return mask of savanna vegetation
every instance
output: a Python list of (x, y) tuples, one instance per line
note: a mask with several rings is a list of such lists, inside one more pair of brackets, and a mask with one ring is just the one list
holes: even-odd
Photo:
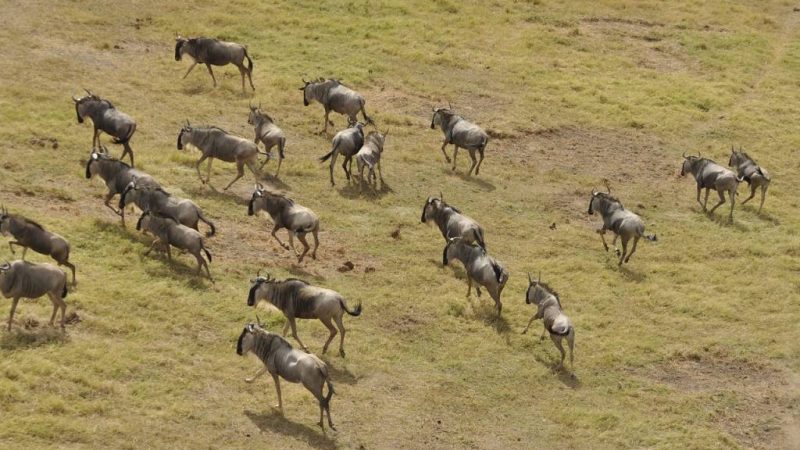
[[(11, 211), (31, 217), (70, 240), (79, 283), (66, 299), (69, 313), (78, 313), (64, 334), (45, 325), (51, 306), (46, 298), (21, 303), (13, 331), (0, 333), (0, 446), (7, 448), (97, 447), (354, 448), (794, 448), (800, 447), (799, 206), (793, 190), (800, 180), (800, 13), (792, 1), (398, 1), (336, 1), (116, 2), (33, 1), (0, 3), (3, 63), (0, 70), (0, 202)], [(256, 311), (246, 306), (247, 288), (258, 269), (278, 278), (298, 277), (340, 292), (352, 304), (363, 302), (362, 317), (347, 317), (347, 356), (325, 355), (336, 391), (330, 411), (339, 431), (319, 431), (315, 399), (300, 386), (282, 383), (285, 417), (270, 407), (277, 401), (270, 377), (246, 384), (259, 362), (235, 355), (236, 338)], [(91, 124), (77, 125), (71, 95), (78, 95), (89, 88), (138, 120), (132, 143), (138, 167), (155, 176), (168, 191), (196, 201), (217, 226), (217, 235), (207, 240), (215, 283), (195, 275), (192, 255), (142, 256), (152, 239), (126, 227), (101, 203), (106, 187), (83, 176), (91, 140)], [(227, 192), (221, 189), (235, 175), (234, 165), (215, 162), (210, 186), (200, 184), (194, 168), (199, 152), (174, 148), (183, 123), (216, 125), (251, 139), (247, 117), (250, 104), (261, 104), (288, 135), (280, 180), (267, 180), (321, 216), (319, 258), (301, 263), (269, 237), (270, 220), (246, 215), (254, 180), (249, 172)], [(381, 128), (391, 128), (383, 155), (384, 190), (362, 194), (337, 171), (335, 189), (317, 158), (330, 150), (330, 136), (320, 135), (322, 107), (302, 105), (301, 77), (337, 77), (367, 97), (367, 110)], [(436, 229), (419, 223), (424, 200), (437, 193), (485, 226), (487, 248), (510, 272), (499, 319), (489, 297), (465, 299), (466, 279), (461, 266), (441, 267), (444, 240)], [(727, 165), (731, 145), (741, 146), (774, 177), (761, 214), (755, 201), (737, 208), (729, 223), (726, 205), (709, 217), (696, 204), (694, 180), (679, 177), (682, 152), (698, 153)], [(620, 268), (595, 233), (600, 218), (586, 215), (589, 195), (605, 179), (627, 207), (639, 213), (658, 242), (642, 242), (629, 264)], [(523, 302), (529, 270), (557, 289), (576, 330), (575, 372), (554, 370), (559, 356), (550, 341), (538, 341), (539, 324), (527, 336), (520, 333), (535, 310)], [(242, 94), (238, 69), (216, 68), (217, 88), (201, 66), (181, 81), (189, 63), (173, 60), (175, 34), (209, 36), (244, 43), (254, 61), (254, 91)], [(491, 137), (479, 176), (467, 177), (466, 151), (454, 173), (440, 154), (441, 132), (429, 129), (431, 108), (449, 103), (462, 115), (486, 128)], [(317, 355), (328, 333), (318, 321), (298, 321), (299, 333)], [(275, 331), (283, 328), (283, 315), (260, 308), (257, 313)], [(3, 240), (0, 259), (14, 259)], [(332, 115), (337, 130), (345, 126), (344, 117)], [(101, 136), (115, 156), (123, 151)], [(32, 262), (49, 259), (29, 252)]]

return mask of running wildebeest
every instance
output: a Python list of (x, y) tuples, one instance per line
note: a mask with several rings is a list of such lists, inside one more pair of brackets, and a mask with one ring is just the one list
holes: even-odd
[(345, 329), (341, 320), (345, 312), (352, 316), (359, 316), (362, 311), (361, 302), (352, 310), (348, 309), (345, 300), (338, 292), (328, 289), (313, 286), (302, 280), (292, 278), (280, 281), (273, 279), (268, 273), (266, 277), (258, 275), (256, 279), (250, 280), (252, 284), (248, 295), (247, 304), (253, 307), (257, 305), (259, 301), (265, 300), (282, 311), (287, 320), (283, 332), (284, 337), (291, 327), (292, 335), (305, 351), (309, 350), (297, 336), (295, 319), (318, 319), (329, 329), (330, 334), (323, 347), (323, 355), (327, 350), (329, 345), (338, 332), (331, 322), (335, 321), (340, 333), (340, 356), (345, 357), (344, 343)]
[[(593, 215), (596, 210), (601, 214), (603, 221), (603, 226), (595, 231), (601, 236), (605, 251), (610, 250), (604, 237), (607, 230), (614, 232), (612, 245), (616, 246), (616, 241), (619, 236), (622, 242), (622, 252), (617, 251), (619, 258), (618, 266), (627, 263), (636, 250), (639, 239), (643, 237), (651, 241), (656, 241), (656, 235), (644, 236), (645, 225), (640, 216), (624, 208), (623, 204), (616, 198), (610, 195), (610, 188), (607, 183), (608, 194), (592, 190), (587, 214)], [(627, 253), (627, 244), (632, 237), (633, 243), (630, 253)]]
[[(258, 148), (257, 144), (246, 139), (231, 134), (217, 127), (193, 128), (188, 121), (186, 125), (181, 128), (177, 140), (177, 149), (181, 150), (187, 145), (192, 145), (201, 151), (202, 155), (196, 164), (197, 174), (203, 184), (209, 183), (212, 160), (216, 158), (226, 162), (235, 162), (237, 166), (237, 176), (223, 189), (227, 190), (230, 186), (244, 175), (244, 168), (246, 164), (258, 182), (260, 172), (257, 167)], [(206, 180), (202, 177), (199, 165), (208, 158)]]
[[(296, 203), (284, 195), (265, 189), (261, 184), (257, 184), (248, 205), (248, 215), (253, 215), (262, 210), (266, 211), (272, 219), (274, 224), (271, 234), (285, 250), (291, 249), (298, 258), (300, 263), (310, 248), (305, 236), (309, 232), (313, 234), (314, 240), (314, 247), (311, 258), (316, 259), (316, 254), (319, 243), (318, 235), (319, 229), (319, 218), (313, 211)], [(278, 238), (275, 232), (286, 227), (289, 237), (289, 245), (287, 245)], [(304, 247), (303, 252), (298, 255), (292, 238), (296, 235)]]
[(116, 214), (121, 216), (123, 227), (125, 223), (124, 209), (119, 211), (115, 209), (109, 203), (114, 196), (123, 193), (130, 182), (136, 179), (138, 184), (142, 186), (156, 187), (160, 186), (152, 176), (133, 168), (127, 164), (108, 155), (106, 149), (102, 147), (102, 150), (93, 150), (87, 162), (85, 174), (86, 178), (90, 179), (95, 175), (99, 175), (103, 180), (108, 188), (108, 190), (103, 203)]
[(763, 207), (766, 192), (770, 184), (771, 178), (768, 172), (760, 166), (746, 153), (742, 151), (740, 146), (739, 151), (735, 151), (732, 146), (729, 162), (729, 166), (737, 168), (738, 176), (748, 182), (751, 192), (749, 197), (742, 202), (742, 206), (754, 197), (757, 189), (761, 188), (761, 202), (758, 211), (760, 213)]
[(477, 243), (481, 247), (486, 249), (482, 227), (474, 220), (462, 214), (460, 210), (447, 204), (443, 199), (443, 194), (440, 193), (440, 198), (428, 197), (422, 211), (421, 223), (432, 221), (439, 229), (446, 241), (451, 237), (460, 237), (465, 244)]
[(213, 281), (209, 270), (208, 263), (202, 258), (201, 251), (205, 253), (210, 263), (212, 261), (212, 257), (209, 251), (205, 248), (202, 235), (198, 231), (181, 224), (171, 218), (152, 214), (149, 210), (142, 213), (137, 223), (136, 228), (137, 231), (142, 229), (151, 232), (156, 238), (145, 253), (145, 256), (149, 254), (158, 243), (163, 244), (166, 248), (168, 259), (171, 262), (171, 253), (170, 246), (187, 251), (195, 257), (198, 263), (197, 274), (201, 275), (203, 266), (205, 268), (208, 278)]
[(304, 86), (299, 89), (304, 92), (304, 105), (309, 106), (311, 102), (316, 101), (322, 104), (325, 112), (324, 125), (323, 133), (327, 133), (328, 124), (334, 125), (329, 118), (330, 111), (348, 116), (351, 122), (356, 122), (358, 111), (362, 113), (366, 123), (373, 123), (371, 119), (367, 116), (365, 109), (365, 98), (360, 94), (342, 84), (339, 80), (319, 78), (317, 81), (305, 81), (303, 78)]
[(351, 178), (352, 158), (361, 148), (364, 143), (364, 135), (363, 128), (366, 124), (351, 121), (348, 128), (337, 133), (332, 140), (332, 150), (325, 155), (319, 158), (320, 162), (323, 162), (330, 158), (330, 177), (331, 185), (335, 186), (333, 175), (334, 167), (338, 154), (342, 154), (344, 158), (342, 166), (349, 183)]
[(102, 99), (86, 89), (88, 95), (79, 99), (73, 95), (78, 123), (83, 123), (85, 117), (90, 117), (94, 126), (92, 148), (100, 147), (99, 134), (101, 130), (114, 138), (113, 143), (123, 145), (124, 151), (120, 158), (124, 160), (125, 154), (129, 155), (132, 167), (134, 164), (134, 156), (129, 142), (136, 129), (136, 122), (128, 115), (116, 109), (110, 101)]
[[(433, 108), (433, 114), (430, 128), (434, 129), (438, 124), (444, 134), (444, 139), (441, 149), (448, 163), (451, 161), (446, 152), (445, 148), (449, 143), (454, 145), (453, 165), (452, 170), (456, 170), (456, 159), (459, 148), (463, 148), (468, 149), (472, 162), (468, 175), (472, 175), (473, 168), (478, 176), (481, 163), (482, 163), (484, 158), (484, 152), (489, 140), (488, 134), (477, 125), (466, 120), (457, 114), (449, 108)], [(480, 161), (476, 160), (475, 153), (477, 150), (480, 155)]]
[(141, 186), (135, 178), (128, 185), (121, 195), (118, 209), (123, 210), (128, 204), (134, 204), (142, 211), (149, 211), (153, 213), (169, 217), (181, 224), (199, 231), (197, 222), (202, 221), (211, 228), (206, 234), (207, 238), (215, 235), (215, 225), (204, 216), (199, 206), (190, 200), (178, 198), (158, 187)]
[[(255, 90), (252, 80), (253, 63), (247, 52), (246, 47), (238, 43), (221, 41), (216, 39), (202, 37), (192, 38), (185, 38), (176, 36), (175, 60), (180, 61), (185, 54), (189, 56), (194, 60), (183, 78), (185, 79), (198, 63), (205, 64), (212, 79), (215, 88), (217, 84), (211, 65), (222, 66), (233, 63), (240, 71), (243, 92), (245, 92), (245, 75), (247, 75), (251, 88)], [(246, 58), (248, 66), (243, 65)]]
[[(720, 201), (707, 213), (712, 214), (715, 209), (725, 203), (725, 192), (729, 193), (731, 203), (731, 207), (729, 216), (732, 221), (736, 193), (738, 184), (743, 180), (730, 170), (717, 164), (712, 160), (699, 156), (687, 156), (684, 152), (683, 156), (684, 160), (680, 175), (684, 176), (687, 172), (692, 174), (696, 180), (697, 186), (697, 201), (702, 207), (704, 211), (708, 211), (706, 207), (710, 191), (712, 188), (717, 191)], [(706, 189), (705, 199), (703, 203), (700, 200), (701, 189)]]
[(539, 340), (544, 340), (545, 332), (550, 334), (551, 339), (561, 354), (560, 367), (564, 367), (565, 351), (561, 343), (562, 338), (566, 337), (570, 352), (570, 365), (573, 366), (573, 354), (575, 333), (574, 328), (570, 320), (563, 312), (558, 294), (546, 284), (541, 281), (541, 275), (538, 280), (534, 281), (529, 273), (529, 286), (526, 293), (526, 304), (537, 304), (537, 311), (531, 318), (522, 334), (526, 333), (534, 320), (543, 319), (544, 330)]
[(20, 260), (0, 265), (0, 290), (5, 298), (13, 298), (7, 329), (10, 331), (17, 304), (20, 298), (36, 299), (46, 294), (50, 297), (53, 307), (53, 311), (49, 325), (53, 326), (55, 317), (59, 307), (61, 311), (61, 329), (65, 327), (65, 316), (66, 304), (63, 299), (67, 296), (67, 277), (63, 270), (48, 263), (36, 264)]
[(465, 266), (468, 284), (467, 298), (470, 297), (473, 279), (476, 283), (476, 294), (480, 297), (479, 285), (485, 287), (494, 301), (499, 316), (502, 312), (501, 293), (509, 277), (508, 271), (496, 260), (487, 254), (484, 248), (467, 244), (459, 237), (450, 237), (443, 251), (443, 265), (447, 266), (452, 259), (458, 259)]
[(379, 131), (372, 131), (365, 137), (363, 145), (355, 156), (359, 173), (359, 189), (363, 188), (364, 180), (363, 174), (365, 167), (368, 168), (367, 181), (373, 188), (373, 190), (377, 188), (377, 182), (375, 174), (375, 168), (377, 168), (382, 188), (385, 188), (385, 183), (382, 176), (381, 163), (381, 158), (384, 148), (385, 138), (388, 134), (388, 129), (381, 134)]
[[(256, 324), (249, 323), (244, 328), (237, 341), (237, 354), (243, 356), (250, 351), (257, 356), (264, 365), (253, 377), (245, 378), (246, 382), (251, 383), (266, 372), (271, 374), (275, 384), (278, 400), (277, 406), (283, 415), (283, 411), (280, 384), (280, 377), (291, 383), (302, 383), (318, 400), (320, 408), (320, 420), (317, 424), (324, 429), (323, 412), (327, 413), (328, 423), (331, 429), (335, 430), (330, 414), (330, 401), (334, 391), (326, 364), (313, 354), (306, 353), (293, 349), (290, 343), (276, 334), (265, 330), (260, 323)], [(328, 391), (327, 395), (323, 397), (323, 387), (327, 384)]]
[(282, 161), (285, 157), (284, 153), (286, 140), (284, 133), (274, 122), (272, 118), (261, 110), (260, 106), (256, 107), (251, 105), (247, 124), (254, 125), (255, 137), (254, 141), (257, 145), (260, 141), (264, 144), (267, 158), (258, 169), (260, 169), (273, 158), (271, 151), (272, 148), (277, 145), (279, 154), (278, 165), (275, 176), (278, 177)]
[(9, 241), (10, 252), (15, 253), (13, 245), (23, 247), (22, 260), (24, 260), (27, 249), (31, 248), (35, 252), (52, 257), (58, 264), (70, 268), (72, 275), (72, 284), (76, 285), (75, 266), (69, 261), (70, 245), (68, 241), (60, 235), (47, 231), (40, 224), (19, 215), (10, 215), (4, 206), (0, 211), (0, 234), (5, 236), (11, 234), (16, 241)]

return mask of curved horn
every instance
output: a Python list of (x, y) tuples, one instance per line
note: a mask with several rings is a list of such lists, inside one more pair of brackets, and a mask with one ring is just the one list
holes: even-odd
[(443, 201), (443, 194), (441, 190), (440, 191), (440, 200)]
[(262, 327), (263, 324), (262, 323), (260, 320), (260, 319), (256, 313), (257, 326)]
[(540, 283), (542, 279), (541, 275), (541, 271), (539, 271), (538, 276), (537, 283)]
[(452, 109), (453, 109), (449, 100), (448, 101), (448, 109), (452, 111)]
[(603, 181), (605, 186), (606, 186), (608, 193), (609, 194), (611, 194), (611, 190), (610, 185), (608, 179), (604, 179)]
[(260, 269), (258, 269), (257, 274), (257, 278), (260, 277)]
[(698, 158), (702, 156), (701, 155), (700, 151), (698, 151), (698, 156), (697, 154)]
[(530, 272), (527, 272), (528, 277), (530, 285), (531, 284), (533, 284), (533, 282), (532, 277)]
[(93, 95), (91, 91), (85, 88), (83, 88), (86, 93), (90, 96), (92, 96)]

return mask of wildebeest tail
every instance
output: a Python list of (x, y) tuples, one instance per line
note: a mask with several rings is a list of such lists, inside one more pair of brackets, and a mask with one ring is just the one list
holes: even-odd
[(244, 53), (244, 57), (246, 58), (248, 62), (248, 66), (247, 68), (249, 73), (252, 75), (253, 65), (252, 59), (249, 56), (246, 48), (243, 48)]
[(492, 268), (495, 274), (498, 283), (503, 284), (504, 282), (504, 276), (503, 269), (497, 262), (493, 261), (492, 262)]
[(339, 301), (342, 308), (347, 313), (352, 316), (358, 316), (361, 314), (362, 310), (362, 306), (360, 302), (357, 304), (354, 310), (349, 310), (346, 305), (343, 299), (341, 298), (340, 297)]
[(324, 162), (328, 160), (335, 152), (337, 150), (339, 146), (339, 142), (337, 141), (331, 151), (325, 155), (319, 158), (319, 162)]
[(762, 177), (768, 181), (771, 181), (771, 178), (768, 172), (760, 167), (758, 167), (757, 170), (758, 173), (761, 174)]
[(475, 229), (475, 235), (477, 243), (486, 251), (486, 247), (483, 234), (483, 230), (479, 227)]
[(657, 240), (657, 236), (656, 234), (652, 234), (650, 235), (645, 235), (644, 238), (649, 241), (654, 242), (658, 241)]
[(212, 262), (212, 256), (210, 252), (206, 249), (204, 245), (201, 248), (205, 253), (207, 257), (209, 262)]
[[(206, 234), (207, 238), (208, 237), (214, 236), (215, 232), (215, 227), (213, 223), (205, 217), (199, 209), (197, 209), (198, 218), (205, 223), (210, 227), (210, 229)], [(209, 256), (209, 260), (210, 262), (210, 258)]]
[(550, 333), (555, 334), (561, 336), (566, 336), (570, 334), (573, 330), (573, 328), (571, 325), (565, 328), (564, 327), (552, 328), (548, 330)]
[(136, 130), (136, 124), (132, 124), (127, 134), (123, 137), (116, 137), (111, 141), (115, 144), (127, 144)]
[(68, 293), (66, 277), (65, 275), (65, 279), (62, 291), (62, 296), (61, 294), (62, 299), (67, 297)]
[(282, 137), (279, 143), (279, 154), (281, 159), (284, 159), (285, 157), (285, 152), (284, 154), (286, 139)]
[(328, 409), (329, 407), (330, 401), (332, 397), (335, 392), (333, 386), (328, 377), (327, 371), (320, 370), (325, 378), (326, 383), (328, 388), (328, 392), (321, 402), (324, 409)]

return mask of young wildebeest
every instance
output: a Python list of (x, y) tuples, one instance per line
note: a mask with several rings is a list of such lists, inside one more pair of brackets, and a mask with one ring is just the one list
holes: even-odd
[[(687, 157), (684, 152), (683, 156), (684, 160), (681, 171), (681, 176), (688, 172), (695, 177), (697, 185), (697, 201), (702, 207), (704, 211), (708, 211), (706, 207), (710, 191), (712, 188), (717, 191), (720, 201), (707, 213), (712, 214), (715, 209), (725, 203), (725, 192), (729, 193), (731, 203), (731, 207), (729, 217), (733, 219), (733, 213), (737, 188), (739, 183), (743, 179), (738, 177), (730, 170), (717, 164), (712, 160), (700, 157), (700, 155)], [(705, 200), (701, 203), (700, 196), (702, 189), (706, 189)]]
[[(223, 66), (230, 64), (235, 65), (240, 71), (243, 93), (245, 89), (245, 75), (247, 75), (251, 88), (255, 90), (252, 80), (253, 63), (248, 54), (245, 46), (237, 43), (221, 41), (215, 39), (202, 37), (192, 38), (184, 38), (180, 36), (176, 37), (175, 60), (180, 61), (183, 55), (188, 55), (194, 60), (183, 78), (185, 79), (198, 63), (205, 64), (216, 88), (217, 83), (210, 65)], [(247, 59), (248, 65), (246, 69), (243, 60)]]
[(338, 132), (334, 137), (332, 141), (332, 150), (325, 155), (319, 158), (320, 162), (323, 162), (330, 158), (330, 175), (331, 185), (335, 186), (333, 175), (334, 167), (338, 154), (342, 154), (344, 158), (342, 165), (344, 172), (349, 183), (351, 176), (352, 158), (364, 144), (364, 134), (363, 130), (364, 124), (357, 122), (350, 122), (349, 127), (346, 129)]
[(558, 294), (552, 289), (540, 280), (533, 281), (530, 274), (528, 274), (529, 282), (529, 286), (526, 295), (526, 304), (533, 304), (537, 305), (537, 311), (531, 318), (528, 324), (522, 333), (525, 334), (534, 320), (543, 319), (544, 331), (539, 340), (544, 340), (545, 333), (549, 333), (552, 341), (561, 353), (560, 367), (563, 367), (565, 356), (565, 351), (561, 343), (562, 338), (566, 337), (570, 352), (570, 365), (573, 366), (573, 353), (575, 333), (574, 328), (569, 318), (563, 313)]
[[(621, 236), (622, 246), (622, 252), (617, 251), (619, 258), (618, 264), (627, 263), (632, 255), (636, 250), (639, 239), (643, 236), (648, 240), (655, 241), (657, 236), (644, 236), (645, 226), (643, 220), (636, 214), (625, 209), (621, 202), (617, 198), (610, 196), (610, 188), (608, 193), (597, 192), (593, 189), (591, 195), (587, 214), (593, 215), (596, 210), (603, 216), (603, 226), (595, 231), (601, 236), (605, 251), (609, 249), (604, 236), (606, 231), (610, 229), (614, 234), (612, 245), (616, 245), (617, 238)], [(629, 254), (627, 252), (627, 243), (633, 237), (633, 245)]]
[[(326, 364), (316, 356), (293, 349), (289, 342), (276, 334), (263, 329), (261, 324), (246, 324), (237, 342), (237, 354), (242, 356), (249, 352), (255, 354), (264, 365), (253, 377), (244, 379), (250, 384), (267, 371), (272, 375), (275, 384), (278, 400), (278, 408), (283, 415), (280, 381), (281, 377), (291, 383), (302, 383), (318, 400), (320, 408), (320, 420), (318, 424), (324, 429), (323, 412), (327, 413), (328, 423), (331, 429), (335, 430), (330, 414), (330, 401), (334, 391)], [(323, 396), (323, 387), (326, 383), (328, 388), (327, 396)]]
[[(271, 217), (274, 223), (271, 234), (285, 250), (291, 249), (298, 258), (300, 263), (310, 248), (305, 236), (311, 231), (314, 238), (314, 247), (311, 258), (316, 259), (316, 254), (319, 243), (318, 237), (319, 225), (319, 218), (314, 212), (307, 208), (297, 204), (286, 196), (264, 189), (263, 185), (257, 184), (248, 205), (248, 215), (253, 215), (262, 210), (266, 211)], [(282, 228), (286, 228), (289, 236), (289, 246), (279, 239), (275, 232)], [(296, 235), (304, 247), (304, 251), (298, 255), (295, 248), (293, 238)]]
[(736, 152), (732, 147), (729, 162), (729, 166), (737, 168), (738, 176), (749, 183), (751, 191), (750, 196), (741, 203), (744, 204), (754, 197), (757, 189), (761, 188), (761, 202), (758, 211), (760, 213), (765, 200), (765, 195), (771, 180), (769, 173), (761, 167), (751, 158), (747, 154), (740, 150)]
[(135, 178), (140, 186), (160, 187), (153, 177), (145, 173), (132, 168), (122, 161), (112, 158), (107, 154), (107, 150), (103, 147), (102, 151), (93, 151), (90, 156), (87, 162), (85, 174), (86, 178), (90, 179), (95, 175), (99, 175), (103, 180), (108, 188), (103, 204), (120, 216), (124, 227), (125, 221), (124, 209), (119, 211), (115, 209), (109, 203), (114, 196), (118, 194), (122, 194), (126, 188)]
[(204, 216), (199, 206), (190, 200), (179, 198), (170, 194), (159, 187), (141, 186), (135, 178), (122, 193), (119, 204), (119, 209), (123, 210), (128, 204), (135, 204), (141, 211), (147, 211), (174, 219), (176, 222), (199, 231), (197, 222), (202, 221), (211, 228), (206, 234), (207, 238), (215, 235), (215, 225)]
[(485, 287), (494, 301), (499, 315), (503, 311), (500, 296), (509, 276), (508, 271), (496, 260), (487, 254), (482, 247), (466, 244), (461, 237), (451, 237), (443, 250), (443, 265), (447, 266), (450, 260), (457, 259), (465, 266), (468, 284), (467, 298), (469, 298), (473, 279), (476, 283), (475, 291), (480, 298), (479, 286)]
[(278, 178), (282, 161), (285, 157), (284, 153), (286, 140), (285, 136), (282, 130), (276, 125), (271, 117), (262, 111), (260, 107), (250, 106), (250, 111), (248, 119), (248, 124), (255, 126), (255, 143), (263, 142), (266, 152), (267, 157), (258, 169), (262, 169), (273, 157), (271, 151), (272, 148), (277, 145), (279, 154), (278, 166), (274, 177)]
[(114, 138), (113, 143), (123, 145), (124, 150), (120, 159), (124, 159), (125, 155), (129, 155), (132, 167), (134, 164), (134, 155), (129, 142), (136, 129), (136, 122), (129, 116), (116, 109), (110, 101), (101, 98), (86, 90), (88, 95), (79, 99), (73, 95), (78, 123), (83, 123), (85, 116), (90, 117), (94, 126), (92, 148), (99, 147), (99, 132), (103, 131)]
[[(181, 150), (187, 145), (192, 145), (202, 152), (202, 156), (196, 163), (197, 174), (203, 184), (210, 182), (211, 165), (214, 158), (227, 162), (236, 162), (238, 175), (223, 189), (227, 190), (230, 186), (244, 175), (244, 165), (246, 164), (258, 181), (259, 172), (257, 165), (258, 145), (246, 139), (232, 135), (217, 127), (197, 128), (192, 127), (187, 121), (186, 126), (182, 127), (177, 138), (177, 149)], [(208, 158), (206, 180), (201, 176), (199, 165)]]
[[(457, 115), (450, 108), (433, 108), (433, 114), (430, 129), (434, 129), (438, 124), (445, 135), (441, 149), (448, 164), (450, 159), (445, 150), (446, 145), (450, 144), (454, 145), (453, 165), (452, 170), (456, 170), (456, 159), (459, 148), (463, 148), (468, 149), (472, 162), (469, 172), (471, 176), (473, 168), (477, 176), (484, 157), (484, 152), (489, 140), (489, 135), (478, 126)], [(475, 153), (477, 150), (480, 155), (480, 161), (476, 160)]]
[(67, 276), (61, 269), (49, 264), (35, 264), (24, 261), (18, 260), (11, 263), (0, 264), (0, 290), (5, 298), (12, 298), (12, 305), (8, 322), (8, 330), (10, 330), (17, 305), (20, 298), (36, 299), (45, 294), (49, 296), (53, 305), (53, 311), (50, 321), (52, 327), (58, 309), (61, 308), (61, 329), (65, 327), (65, 316), (66, 304), (63, 299), (67, 296)]
[(318, 319), (329, 329), (330, 334), (323, 347), (323, 355), (327, 350), (329, 345), (338, 333), (331, 322), (335, 321), (340, 333), (340, 356), (345, 357), (344, 345), (345, 329), (341, 320), (345, 312), (352, 316), (360, 316), (362, 309), (359, 302), (354, 310), (348, 309), (344, 299), (338, 292), (328, 289), (313, 286), (304, 281), (292, 278), (281, 281), (276, 280), (267, 275), (267, 277), (258, 276), (252, 282), (247, 301), (248, 306), (256, 306), (259, 301), (265, 300), (281, 310), (287, 319), (283, 332), (284, 337), (291, 326), (292, 335), (305, 351), (309, 350), (297, 336), (295, 319)]
[(171, 261), (171, 253), (170, 246), (187, 251), (195, 257), (198, 263), (197, 274), (200, 275), (204, 266), (208, 277), (213, 282), (209, 269), (208, 264), (201, 255), (201, 251), (205, 252), (209, 262), (213, 261), (210, 253), (204, 246), (202, 235), (196, 230), (180, 224), (170, 217), (159, 216), (146, 211), (139, 218), (136, 226), (136, 230), (144, 229), (152, 233), (156, 238), (152, 243), (150, 247), (145, 253), (147, 256), (159, 242), (165, 246), (169, 261)]
[(460, 237), (465, 244), (477, 243), (481, 248), (487, 249), (484, 240), (482, 227), (474, 220), (464, 215), (456, 208), (447, 204), (443, 199), (443, 195), (440, 193), (440, 198), (428, 197), (422, 211), (421, 222), (433, 221), (440, 230), (446, 241), (451, 237)]
[(388, 134), (388, 129), (382, 134), (377, 131), (372, 131), (365, 137), (363, 145), (355, 156), (359, 173), (359, 189), (363, 188), (364, 180), (363, 174), (365, 167), (368, 168), (367, 183), (372, 185), (373, 189), (377, 189), (377, 182), (375, 174), (375, 168), (377, 168), (382, 187), (385, 187), (380, 163), (385, 141), (385, 138)]
[(311, 102), (316, 101), (323, 105), (325, 113), (323, 133), (327, 133), (328, 124), (334, 125), (329, 118), (330, 110), (348, 116), (351, 122), (356, 122), (359, 110), (367, 123), (373, 123), (371, 119), (367, 116), (365, 109), (365, 100), (363, 96), (342, 84), (339, 80), (319, 78), (317, 81), (307, 81), (303, 80), (304, 86), (299, 89), (304, 92), (304, 105), (308, 106)]
[(51, 256), (58, 264), (70, 268), (72, 275), (72, 284), (76, 285), (75, 266), (69, 262), (70, 245), (66, 239), (59, 235), (46, 230), (39, 224), (33, 221), (17, 215), (10, 215), (6, 209), (2, 208), (0, 212), (0, 233), (4, 235), (11, 234), (17, 241), (9, 241), (9, 247), (12, 253), (16, 253), (12, 245), (23, 247), (22, 257), (23, 261), (28, 247), (38, 253)]

